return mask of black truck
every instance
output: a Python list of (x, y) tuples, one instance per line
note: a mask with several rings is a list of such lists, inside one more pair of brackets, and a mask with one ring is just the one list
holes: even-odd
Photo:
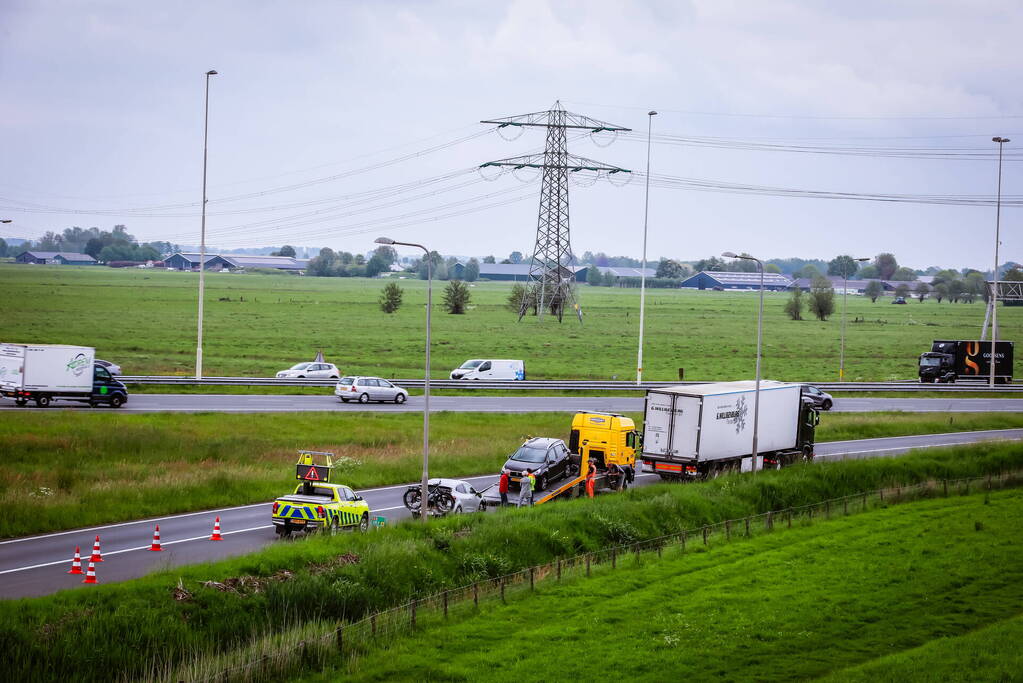
[[(919, 377), (921, 382), (953, 383), (958, 379), (985, 379), (990, 377), (991, 341), (934, 340), (930, 351), (919, 356)], [(995, 346), (995, 382), (1000, 383), (1010, 383), (1012, 379), (1013, 355), (1013, 341), (996, 341)]]

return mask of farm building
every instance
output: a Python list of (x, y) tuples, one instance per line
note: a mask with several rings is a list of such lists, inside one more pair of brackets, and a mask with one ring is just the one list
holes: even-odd
[(98, 263), (91, 255), (73, 252), (55, 252), (33, 251), (24, 251), (16, 257), (16, 262), (21, 263), (67, 265), (95, 265)]
[[(298, 259), (291, 257), (252, 255), (235, 255), (207, 254), (204, 268), (213, 271), (228, 269), (259, 268), (278, 269), (284, 271), (304, 271), (308, 264), (308, 259)], [(196, 270), (199, 266), (200, 255), (196, 253), (177, 253), (165, 259), (165, 268), (180, 270)]]
[(603, 275), (608, 273), (617, 278), (640, 278), (644, 276), (647, 278), (654, 278), (656, 274), (655, 268), (619, 267), (589, 265), (584, 268), (582, 279), (585, 280), (588, 273), (589, 269), (596, 269)]
[[(499, 264), (479, 263), (479, 279), (506, 281), (516, 281), (525, 282), (529, 281), (530, 264), (526, 263), (514, 264)], [(573, 266), (569, 268), (573, 272), (576, 281), (585, 282), (585, 267)], [(465, 263), (458, 262), (453, 266), (453, 277), (461, 279), (464, 275)]]
[[(702, 271), (682, 281), (680, 286), (684, 288), (695, 288), (701, 290), (711, 289), (738, 290), (760, 289), (760, 274), (756, 272), (732, 272)], [(781, 291), (788, 289), (793, 283), (787, 276), (775, 273), (764, 273), (764, 290)]]
[[(873, 280), (848, 280), (846, 284), (842, 278), (837, 276), (826, 276), (837, 294), (841, 294), (845, 292), (849, 294), (860, 295), (864, 294), (867, 287)], [(793, 281), (792, 287), (798, 287), (804, 291), (809, 291), (812, 285), (812, 280), (807, 278), (799, 278)], [(883, 289), (886, 293), (893, 291), (899, 283), (890, 281), (878, 280), (881, 282)], [(915, 286), (916, 282), (911, 284)]]

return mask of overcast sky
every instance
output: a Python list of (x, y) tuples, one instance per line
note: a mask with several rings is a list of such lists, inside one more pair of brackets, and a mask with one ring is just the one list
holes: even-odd
[[(0, 190), (1, 235), (36, 238), (48, 230), (124, 223), (138, 238), (197, 244), (200, 226), (204, 73), (218, 69), (210, 84), (208, 244), (227, 248), (295, 244), (365, 252), (379, 234), (422, 243), (447, 254), (506, 256), (511, 250), (532, 251), (540, 180), (520, 173), (485, 181), (475, 169), (480, 163), (542, 150), (544, 133), (534, 129), (509, 142), (479, 120), (547, 110), (559, 99), (568, 110), (635, 129), (615, 140), (573, 136), (570, 152), (637, 171), (629, 185), (581, 182), (570, 191), (573, 250), (641, 255), (647, 111), (654, 108), (648, 255), (692, 260), (734, 249), (765, 258), (867, 256), (891, 250), (905, 266), (992, 267), (995, 221), (994, 198), (997, 174), (995, 134), (1014, 139), (1006, 148), (1002, 198), (1021, 203), (1020, 147), (1023, 143), (1023, 14), (1019, 1), (771, 2), (714, 0), (650, 2), (558, 1), (189, 2), (4, 0), (0, 5), (0, 127), (3, 139)], [(969, 197), (981, 205), (903, 203), (791, 196), (789, 190), (862, 195)], [(1002, 260), (1023, 261), (1020, 208), (1002, 205)], [(708, 191), (734, 186), (784, 189), (755, 194)]]

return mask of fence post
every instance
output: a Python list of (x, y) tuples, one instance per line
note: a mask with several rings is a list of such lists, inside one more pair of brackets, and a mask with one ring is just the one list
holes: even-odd
[(336, 632), (336, 646), (339, 653), (343, 653), (343, 625), (339, 626)]
[(530, 587), (531, 591), (535, 590), (534, 577), (534, 567), (530, 567), (529, 571), (530, 583)]
[(879, 498), (880, 502), (884, 502), (884, 489), (882, 488), (878, 490)]
[(766, 525), (769, 530), (773, 530), (773, 511), (768, 511), (766, 519)]
[(709, 528), (705, 525), (702, 530), (703, 535), (703, 539), (704, 545), (707, 545), (708, 529)]
[(557, 580), (559, 581), (561, 580), (562, 570), (562, 561), (560, 557), (557, 561)]
[(371, 636), (375, 638), (377, 631), (376, 614), (372, 614), (370, 618), (371, 628)]
[(750, 536), (750, 519), (751, 518), (747, 517), (744, 519), (745, 529), (745, 536), (748, 537)]
[(616, 555), (617, 555), (615, 547), (611, 547), (611, 551), (612, 569), (616, 569)]
[(586, 554), (586, 563), (585, 561), (586, 568), (586, 575), (588, 578), (591, 574), (591, 558), (590, 554)]
[(948, 483), (946, 478), (944, 481), (943, 479), (943, 493), (944, 497), (948, 498)]
[(662, 545), (658, 544), (656, 548), (658, 558), (659, 560), (662, 556)]
[(990, 491), (992, 487), (992, 476), (989, 472), (987, 475), (987, 487), (988, 491)]
[(867, 493), (863, 493), (862, 496), (861, 511), (865, 511), (867, 507)]
[(786, 512), (787, 512), (786, 516), (787, 520), (787, 528), (790, 529), (792, 528), (792, 511), (790, 507)]
[(825, 503), (825, 515), (826, 519), (830, 519), (830, 500), (826, 500)]
[(448, 591), (444, 591), (443, 596), (443, 610), (445, 621), (448, 617)]
[(413, 631), (416, 627), (416, 616), (417, 600), (413, 599), (410, 604), (410, 624)]
[(901, 485), (897, 486), (896, 487), (896, 499), (902, 498), (901, 497)]
[(681, 550), (684, 555), (686, 548), (687, 533), (684, 529), (681, 533), (680, 541), (681, 545)]
[(730, 541), (730, 522), (731, 521), (727, 520), (725, 521), (726, 541)]
[(969, 495), (970, 489), (970, 479), (966, 479), (965, 482), (965, 495)]
[(505, 602), (505, 580), (503, 576), (500, 580), (500, 597), (502, 602)]
[(843, 499), (843, 509), (844, 515), (848, 515), (848, 501), (847, 497)]
[(474, 582), (473, 587), (473, 596), (474, 606), (478, 608), (479, 603), (479, 599), (478, 582)]

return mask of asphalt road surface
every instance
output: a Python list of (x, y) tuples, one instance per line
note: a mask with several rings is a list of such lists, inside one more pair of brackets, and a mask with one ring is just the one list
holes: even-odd
[[(98, 582), (107, 583), (135, 578), (157, 570), (249, 553), (275, 542), (297, 542), (277, 539), (270, 523), (270, 505), (263, 503), (121, 523), (9, 540), (0, 542), (0, 598), (11, 598), (44, 595), (65, 589), (82, 587), (81, 576), (68, 574), (75, 545), (80, 546), (86, 567), (95, 536), (100, 535), (104, 561), (96, 565)], [(894, 456), (912, 449), (953, 445), (991, 439), (1023, 441), (1023, 429), (999, 430), (819, 443), (815, 446), (817, 458), (824, 460)], [(371, 515), (396, 520), (409, 516), (400, 499), (407, 485), (396, 485), (359, 491), (370, 505)], [(465, 478), (481, 491), (496, 481), (496, 474)], [(160, 525), (163, 552), (148, 551), (156, 523)], [(216, 516), (221, 519), (223, 541), (209, 541)], [(658, 481), (655, 475), (639, 474), (636, 480), (637, 487)]]
[[(370, 410), (386, 412), (423, 412), (423, 396), (412, 396), (404, 405), (341, 403), (332, 395), (313, 396), (301, 395), (131, 394), (128, 403), (118, 412), (179, 412), (188, 413), (211, 412), (242, 413), (327, 411), (354, 412)], [(530, 412), (566, 412), (587, 411), (624, 413), (642, 411), (644, 398), (640, 397), (469, 396), (431, 396), (431, 411), (519, 413)], [(839, 398), (834, 401), (833, 412), (909, 411), (916, 412), (1023, 412), (1023, 398)], [(81, 403), (56, 401), (48, 408), (36, 408), (34, 403), (22, 408), (17, 408), (12, 400), (2, 399), (0, 403), (0, 410), (59, 410), (110, 411), (109, 408), (90, 408)]]

